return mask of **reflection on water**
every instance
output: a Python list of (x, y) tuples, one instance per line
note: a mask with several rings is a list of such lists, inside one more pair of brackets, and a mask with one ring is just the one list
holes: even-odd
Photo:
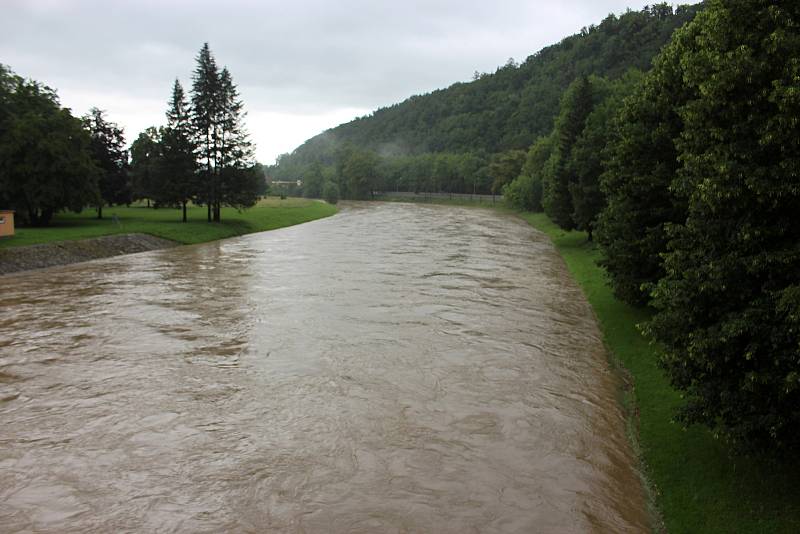
[(397, 204), (349, 205), (337, 216), (296, 227), (214, 243), (158, 251), (0, 278), (0, 531), (109, 531), (469, 532), (635, 532), (647, 530), (648, 520), (606, 357), (592, 313), (547, 240), (520, 221), (482, 210)]

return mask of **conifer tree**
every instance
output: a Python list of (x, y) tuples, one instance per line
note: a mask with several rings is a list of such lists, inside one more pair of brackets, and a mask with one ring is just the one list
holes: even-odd
[(128, 172), (128, 152), (125, 146), (124, 131), (114, 123), (108, 121), (105, 117), (105, 112), (95, 107), (91, 109), (87, 115), (83, 117), (83, 121), (91, 136), (91, 142), (90, 146), (93, 159), (100, 170), (98, 183), (99, 187), (99, 193), (97, 201), (97, 218), (102, 220), (102, 209), (104, 204), (129, 204), (132, 199), (132, 192)]
[(204, 43), (196, 59), (196, 65), (193, 78), (191, 101), (191, 120), (198, 152), (197, 156), (200, 162), (202, 183), (199, 198), (202, 202), (206, 203), (208, 215), (208, 221), (212, 222), (212, 206), (216, 203), (217, 193), (219, 126), (219, 102), (221, 90), (219, 69), (207, 43)]
[(196, 148), (188, 102), (180, 82), (176, 79), (173, 85), (173, 89), (167, 112), (167, 125), (164, 129), (161, 136), (161, 144), (160, 175), (162, 179), (162, 197), (168, 202), (182, 205), (182, 221), (187, 222), (187, 203), (197, 196), (199, 192), (199, 187), (196, 170)]
[(206, 42), (197, 57), (197, 65), (193, 76), (192, 99), (192, 124), (201, 167), (202, 184), (200, 198), (207, 204), (209, 221), (219, 222), (221, 218), (221, 205), (246, 207), (255, 204), (259, 187), (257, 174), (252, 171), (253, 150), (244, 126), (245, 113), (235, 85), (227, 68), (219, 70)]
[(605, 193), (601, 190), (600, 179), (605, 167), (603, 160), (606, 148), (613, 136), (613, 119), (618, 114), (625, 96), (631, 93), (641, 79), (641, 72), (633, 71), (613, 82), (600, 78), (592, 78), (592, 82), (595, 104), (592, 112), (587, 118), (585, 127), (575, 144), (568, 166), (570, 174), (574, 180), (569, 187), (574, 210), (572, 217), (578, 230), (586, 231), (590, 242), (593, 238), (593, 233), (597, 225), (597, 220), (606, 203)]

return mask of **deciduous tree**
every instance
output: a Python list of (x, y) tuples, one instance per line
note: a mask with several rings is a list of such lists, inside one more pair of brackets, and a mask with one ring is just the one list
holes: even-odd
[(16, 210), (20, 221), (36, 226), (47, 225), (57, 211), (68, 209), (78, 212), (98, 197), (97, 181), (99, 170), (94, 163), (90, 150), (91, 140), (80, 119), (73, 117), (68, 109), (61, 108), (54, 91), (34, 81), (26, 81), (0, 64), (0, 204)]
[(674, 386), (685, 392), (687, 402), (680, 415), (685, 422), (701, 422), (721, 430), (740, 443), (764, 448), (788, 448), (800, 445), (800, 161), (800, 61), (800, 5), (796, 2), (714, 0), (690, 27), (693, 38), (676, 42), (682, 80), (698, 95), (678, 108), (685, 125), (677, 142), (682, 164), (672, 189), (689, 204), (686, 219), (671, 226), (664, 276), (658, 283), (653, 302), (658, 311), (649, 330), (664, 347), (662, 362)]
[(607, 198), (607, 205), (598, 218), (597, 238), (603, 252), (602, 264), (608, 273), (613, 290), (618, 297), (631, 304), (640, 305), (648, 302), (650, 289), (664, 274), (662, 257), (667, 245), (666, 226), (685, 220), (685, 202), (671, 193), (670, 186), (680, 165), (674, 141), (683, 129), (683, 121), (677, 109), (695, 95), (695, 91), (684, 84), (680, 66), (682, 49), (695, 38), (696, 27), (691, 25), (678, 31), (672, 41), (655, 60), (653, 69), (647, 73), (641, 83), (625, 101), (610, 138), (600, 185)]
[(568, 230), (574, 229), (576, 224), (573, 218), (574, 209), (570, 188), (576, 179), (570, 167), (574, 147), (586, 125), (586, 121), (594, 106), (592, 85), (587, 76), (574, 81), (564, 94), (561, 103), (561, 109), (553, 132), (555, 145), (551, 170), (547, 179), (548, 183), (543, 201), (545, 211), (552, 220), (562, 228)]

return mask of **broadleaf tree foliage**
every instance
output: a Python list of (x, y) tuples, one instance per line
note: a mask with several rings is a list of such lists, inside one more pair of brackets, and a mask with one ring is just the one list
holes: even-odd
[(669, 243), (664, 262), (664, 274), (652, 295), (657, 312), (648, 330), (664, 348), (662, 363), (674, 386), (686, 392), (687, 402), (681, 414), (683, 421), (705, 423), (720, 429), (740, 444), (784, 449), (800, 445), (800, 204), (800, 5), (796, 2), (713, 0), (687, 31), (695, 37), (678, 41), (680, 76), (696, 97), (677, 107), (684, 124), (677, 143), (681, 165), (670, 189), (688, 206), (685, 219), (668, 227)]
[(663, 275), (662, 254), (666, 251), (667, 241), (666, 228), (669, 224), (681, 221), (685, 216), (685, 203), (670, 193), (671, 182), (679, 167), (678, 152), (674, 142), (682, 130), (683, 121), (676, 108), (695, 96), (691, 88), (685, 87), (680, 71), (680, 48), (695, 38), (695, 26), (690, 25), (676, 32), (671, 42), (654, 62), (654, 67), (626, 100), (610, 136), (610, 141), (606, 150), (605, 167), (600, 186), (607, 198), (607, 207), (600, 215), (598, 223), (598, 240), (604, 253), (603, 265), (609, 274), (612, 287), (618, 297), (632, 304), (644, 304), (648, 302), (649, 288)]
[(73, 117), (69, 109), (61, 108), (55, 91), (34, 81), (26, 80), (12, 73), (10, 69), (0, 65), (0, 206), (17, 210), (18, 219), (21, 223), (37, 226), (47, 225), (56, 212), (67, 209), (78, 212), (99, 198), (98, 179), (100, 172), (92, 156), (90, 136), (80, 119)]

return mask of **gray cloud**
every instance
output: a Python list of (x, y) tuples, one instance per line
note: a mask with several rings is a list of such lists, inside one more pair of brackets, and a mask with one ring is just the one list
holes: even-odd
[[(537, 50), (629, 6), (630, 0), (570, 0), (546, 3), (521, 0), (492, 3), (481, 1), (412, 0), (400, 3), (361, 0), (277, 2), (160, 0), (113, 1), (87, 0), (4, 0), (0, 6), (0, 60), (22, 75), (31, 77), (57, 88), (64, 104), (83, 114), (92, 104), (108, 110), (110, 117), (125, 126), (129, 141), (146, 125), (161, 122), (173, 78), (178, 77), (188, 87), (196, 53), (204, 41), (208, 41), (220, 65), (228, 65), (250, 111), (250, 127), (262, 161), (270, 161), (279, 153), (291, 149), (308, 137), (339, 122), (417, 94), (469, 79), (474, 71), (492, 71), (510, 56), (520, 61)], [(270, 124), (252, 124), (256, 120), (269, 120)]]

